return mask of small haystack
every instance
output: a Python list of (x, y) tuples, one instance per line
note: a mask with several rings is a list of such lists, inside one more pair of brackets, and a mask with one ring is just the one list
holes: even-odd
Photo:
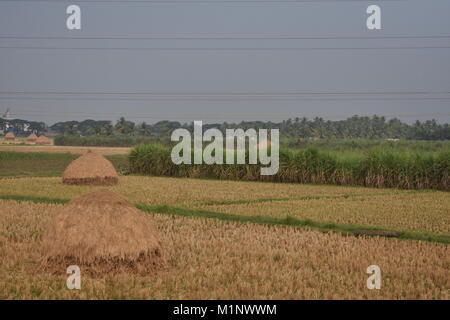
[(13, 132), (9, 132), (5, 135), (4, 140), (9, 141), (13, 141), (15, 140), (15, 136)]
[(123, 272), (130, 272), (145, 275), (162, 265), (163, 261), (160, 244), (157, 233), (152, 224), (148, 215), (137, 209), (121, 196), (109, 190), (101, 189), (72, 200), (57, 213), (43, 237), (43, 257), (42, 266), (45, 270), (63, 275), (69, 265), (76, 265), (80, 267), (82, 273), (99, 276)]
[(64, 172), (63, 177), (63, 183), (67, 184), (90, 185), (114, 185), (118, 183), (118, 175), (112, 163), (100, 154), (89, 151), (87, 153), (71, 162)]
[(45, 145), (50, 145), (52, 143), (50, 139), (42, 135), (38, 137), (35, 141), (36, 144)]
[(30, 134), (26, 139), (27, 142), (31, 143), (35, 143), (38, 138), (38, 137), (34, 132)]

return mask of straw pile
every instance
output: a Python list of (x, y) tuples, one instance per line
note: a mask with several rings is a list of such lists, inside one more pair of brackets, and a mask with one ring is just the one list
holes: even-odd
[(4, 139), (8, 141), (13, 141), (15, 140), (15, 136), (12, 132), (8, 132), (5, 136)]
[(37, 142), (35, 141), (39, 138), (38, 137), (34, 132), (30, 134), (26, 139), (27, 142), (31, 142), (32, 143)]
[(42, 135), (43, 136), (39, 136), (35, 141), (36, 144), (45, 145), (51, 144), (51, 140), (48, 138)]
[(43, 255), (42, 266), (44, 270), (57, 274), (65, 273), (68, 265), (76, 265), (80, 267), (82, 274), (88, 274), (92, 276), (99, 276), (124, 272), (146, 275), (158, 268), (163, 262), (160, 243), (156, 231), (145, 213), (137, 209), (121, 196), (109, 190), (101, 189), (72, 200), (57, 214), (44, 235), (42, 249)]
[(71, 162), (64, 172), (63, 177), (63, 183), (67, 184), (86, 185), (114, 185), (118, 183), (118, 175), (112, 163), (100, 154), (89, 151), (87, 153)]

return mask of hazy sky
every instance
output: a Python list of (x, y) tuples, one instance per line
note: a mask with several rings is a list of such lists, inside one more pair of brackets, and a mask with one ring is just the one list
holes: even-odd
[[(355, 114), (396, 116), (407, 121), (435, 118), (442, 122), (450, 122), (450, 47), (450, 32), (450, 0), (352, 1), (323, 1), (297, 3), (278, 1), (260, 3), (211, 1), (180, 3), (175, 1), (161, 2), (42, 1), (0, 0), (0, 116), (9, 106), (13, 117), (52, 122), (67, 120), (96, 119), (116, 120), (121, 115), (135, 121), (155, 122), (164, 119), (186, 121), (199, 120), (210, 121), (269, 120), (278, 121), (290, 117), (321, 116), (327, 119), (340, 119)], [(366, 7), (371, 4), (380, 4), (382, 11), (382, 30), (371, 31), (366, 28)], [(77, 3), (82, 9), (82, 30), (66, 30), (66, 6)], [(404, 47), (434, 47), (408, 50)]]

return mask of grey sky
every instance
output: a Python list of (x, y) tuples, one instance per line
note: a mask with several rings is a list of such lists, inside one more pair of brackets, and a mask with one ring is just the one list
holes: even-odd
[[(0, 62), (0, 113), (10, 106), (14, 117), (53, 122), (66, 120), (97, 119), (115, 120), (122, 115), (131, 120), (153, 122), (164, 119), (186, 121), (198, 120), (211, 121), (269, 120), (278, 121), (290, 117), (321, 116), (327, 119), (340, 119), (355, 114), (376, 114), (399, 117), (407, 121), (435, 118), (450, 123), (450, 94), (443, 94), (450, 91), (450, 48), (402, 49), (397, 47), (450, 47), (450, 0), (358, 1), (327, 1), (316, 3), (176, 3), (110, 3), (66, 1), (28, 2), (0, 1), (0, 48)], [(225, 37), (264, 38), (260, 40), (186, 40), (60, 39), (65, 37), (102, 38), (123, 38), (176, 37)], [(82, 31), (67, 31), (65, 9), (70, 4), (79, 4), (82, 10)], [(382, 31), (366, 30), (366, 9), (369, 4), (380, 4), (382, 11)], [(289, 95), (264, 97), (264, 94), (295, 93), (393, 92), (397, 95), (306, 95), (296, 99)], [(269, 40), (265, 38), (290, 37), (329, 37), (338, 39)], [(97, 93), (90, 95), (43, 95), (38, 92), (60, 92)], [(391, 49), (363, 50), (359, 49), (317, 50), (312, 48), (364, 48), (368, 47), (397, 48)], [(5, 36), (32, 37), (55, 37), (59, 39), (6, 39)], [(449, 36), (440, 38), (382, 38), (393, 36)], [(240, 50), (183, 50), (188, 48), (232, 48)], [(44, 47), (80, 49), (19, 49), (10, 47)], [(175, 97), (173, 94), (201, 94), (195, 98)], [(146, 50), (142, 48), (185, 48), (181, 50)], [(398, 94), (404, 92), (431, 92), (440, 94)], [(136, 93), (168, 94), (164, 96), (135, 95)], [(130, 95), (111, 95), (98, 93), (134, 93)], [(5, 92), (36, 92), (29, 95)], [(259, 99), (248, 97), (247, 93), (255, 93)], [(362, 39), (341, 39), (345, 37), (362, 37)], [(292, 48), (310, 48), (306, 50), (292, 50)], [(254, 48), (272, 48), (268, 50), (258, 50)]]

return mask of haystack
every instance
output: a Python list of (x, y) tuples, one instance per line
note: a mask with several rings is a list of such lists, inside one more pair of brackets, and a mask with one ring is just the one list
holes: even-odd
[(51, 140), (48, 138), (42, 135), (37, 138), (35, 142), (36, 144), (45, 145), (51, 144)]
[(9, 132), (5, 135), (4, 140), (9, 141), (14, 141), (15, 139), (15, 134), (14, 136), (13, 132)]
[(123, 272), (130, 272), (145, 275), (162, 265), (163, 261), (160, 244), (157, 233), (152, 224), (148, 215), (137, 209), (121, 196), (109, 190), (101, 189), (72, 200), (57, 213), (43, 237), (43, 257), (42, 266), (45, 270), (55, 273), (65, 273), (68, 265), (76, 265), (80, 267), (82, 273), (98, 276)]
[(71, 162), (64, 172), (63, 177), (63, 183), (68, 184), (91, 185), (114, 185), (118, 183), (118, 175), (112, 163), (100, 154), (89, 151), (87, 153)]
[(37, 142), (35, 141), (39, 138), (38, 137), (34, 132), (30, 134), (26, 139), (27, 142), (31, 142), (32, 143)]

